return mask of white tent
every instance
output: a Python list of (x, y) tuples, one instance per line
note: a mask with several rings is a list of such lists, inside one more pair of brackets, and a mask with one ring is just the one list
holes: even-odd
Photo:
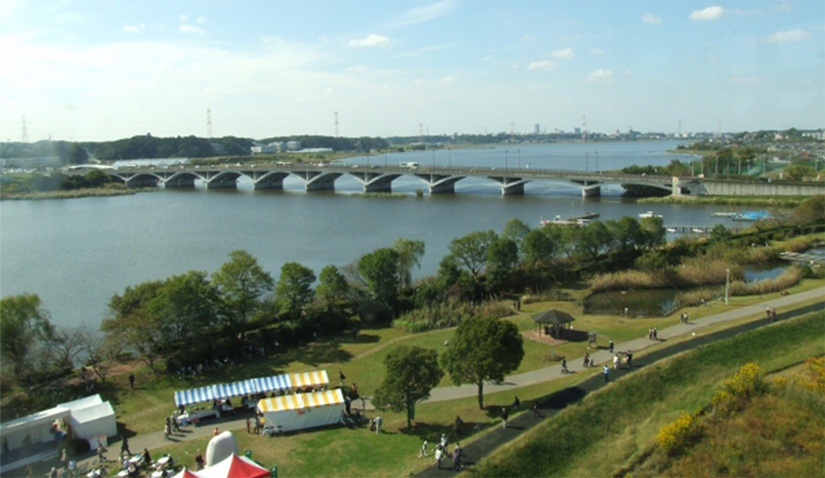
[(52, 424), (56, 420), (69, 418), (70, 410), (58, 407), (57, 407), (30, 415), (6, 422), (0, 423), (0, 434), (7, 442), (10, 450), (14, 450), (29, 444), (54, 441), (56, 436), (52, 433)]
[(264, 422), (266, 427), (280, 427), (280, 431), (289, 431), (328, 425), (340, 422), (345, 405), (343, 395), (340, 389), (310, 393), (290, 395), (270, 398), (258, 401), (258, 409), (264, 414)]
[(70, 422), (75, 436), (87, 440), (101, 436), (110, 437), (115, 436), (117, 432), (115, 413), (109, 401), (78, 409), (72, 409)]

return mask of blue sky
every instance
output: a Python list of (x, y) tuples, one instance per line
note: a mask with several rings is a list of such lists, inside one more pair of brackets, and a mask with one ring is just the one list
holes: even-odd
[(225, 1), (80, 1), (0, 0), (0, 139), (20, 141), (24, 115), (28, 139), (108, 140), (148, 133), (158, 136), (207, 135), (207, 109), (211, 110), (213, 136), (233, 135), (257, 138), (295, 134), (334, 135), (336, 110), (340, 136), (407, 136), (428, 133), (532, 132), (537, 122), (543, 131), (570, 130), (586, 121), (586, 129), (604, 132), (633, 130), (671, 132), (722, 131), (825, 127), (825, 1), (548, 1), (541, 0), (347, 1)]

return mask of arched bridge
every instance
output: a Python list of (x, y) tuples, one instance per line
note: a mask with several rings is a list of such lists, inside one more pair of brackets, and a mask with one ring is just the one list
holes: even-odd
[(163, 185), (167, 187), (194, 187), (196, 180), (202, 180), (208, 188), (235, 188), (240, 177), (248, 177), (256, 189), (283, 189), (283, 179), (290, 175), (298, 176), (304, 183), (307, 191), (324, 190), (333, 190), (335, 181), (344, 174), (354, 177), (363, 185), (364, 192), (392, 192), (392, 181), (404, 175), (417, 177), (426, 184), (431, 194), (452, 193), (457, 182), (468, 177), (487, 179), (498, 184), (503, 195), (523, 194), (525, 184), (535, 180), (553, 181), (576, 185), (581, 188), (583, 196), (599, 196), (601, 186), (616, 184), (630, 184), (654, 187), (676, 194), (689, 194), (701, 183), (694, 178), (677, 178), (669, 176), (650, 176), (630, 175), (612, 172), (588, 172), (524, 168), (520, 169), (510, 168), (419, 166), (415, 168), (391, 165), (387, 166), (367, 165), (320, 165), (291, 164), (287, 165), (235, 165), (199, 166), (185, 165), (163, 168), (123, 168), (105, 171), (111, 176), (131, 187), (141, 187)]

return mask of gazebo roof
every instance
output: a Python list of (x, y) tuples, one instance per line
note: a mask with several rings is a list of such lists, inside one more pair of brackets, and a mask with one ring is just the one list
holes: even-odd
[(538, 323), (555, 325), (559, 325), (571, 322), (575, 320), (571, 315), (565, 312), (554, 309), (549, 309), (549, 310), (531, 315), (533, 320)]

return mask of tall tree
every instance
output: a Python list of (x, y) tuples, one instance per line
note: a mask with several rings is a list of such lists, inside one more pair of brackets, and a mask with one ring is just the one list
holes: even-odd
[(227, 310), (232, 324), (239, 334), (242, 341), (245, 335), (247, 322), (259, 308), (261, 297), (274, 289), (274, 281), (270, 274), (262, 269), (255, 258), (244, 250), (237, 250), (229, 253), (231, 260), (223, 264), (220, 269), (212, 274), (212, 283), (218, 287)]
[(320, 298), (328, 311), (336, 310), (343, 302), (346, 298), (349, 291), (349, 286), (345, 277), (335, 265), (328, 265), (324, 267), (319, 275), (319, 283), (316, 289), (316, 296)]
[(488, 381), (502, 382), (507, 374), (517, 369), (524, 357), (523, 339), (514, 323), (501, 319), (485, 317), (465, 318), (458, 327), (450, 341), (447, 351), (441, 355), (440, 363), (449, 374), (455, 386), (469, 383), (476, 384), (478, 388), (478, 407), (483, 410), (483, 384)]
[(505, 222), (503, 230), (502, 237), (509, 239), (515, 242), (517, 246), (520, 246), (524, 238), (531, 230), (529, 226), (521, 220), (517, 218), (512, 218)]
[(545, 230), (547, 226), (538, 229), (534, 229), (525, 235), (521, 243), (521, 250), (524, 263), (529, 264), (539, 263), (550, 260), (555, 256), (557, 244)]
[(358, 261), (356, 268), (358, 274), (369, 292), (378, 305), (390, 312), (394, 312), (398, 301), (398, 286), (400, 282), (398, 275), (399, 253), (393, 248), (381, 248), (362, 256)]
[(642, 218), (640, 221), (640, 226), (643, 232), (640, 247), (650, 249), (658, 247), (665, 244), (666, 240), (666, 228), (665, 228), (662, 217), (653, 217), (649, 218)]
[(514, 241), (508, 238), (498, 238), (491, 243), (487, 250), (487, 263), (486, 280), (489, 290), (493, 292), (504, 284), (512, 270), (518, 262), (518, 247)]
[(300, 317), (301, 311), (312, 301), (314, 294), (312, 286), (316, 279), (314, 272), (311, 269), (296, 262), (288, 262), (282, 266), (279, 280), (275, 289), (275, 297), (281, 311), (288, 315), (294, 319)]
[[(159, 373), (156, 367), (157, 362), (164, 352), (174, 347), (164, 332), (162, 323), (163, 311), (158, 307), (149, 307), (150, 303), (157, 298), (159, 292), (164, 286), (164, 281), (148, 281), (133, 287), (127, 287), (122, 295), (116, 294), (110, 299), (108, 315), (102, 322), (101, 329), (106, 335), (109, 341), (122, 344), (137, 351), (141, 358), (155, 373)], [(91, 333), (85, 332), (86, 337), (85, 344), (95, 344), (88, 337)]]
[(36, 294), (22, 294), (3, 298), (0, 302), (0, 350), (3, 360), (12, 364), (15, 376), (18, 380), (26, 371), (29, 353), (36, 344), (51, 338), (53, 331), (48, 312), (43, 308), (41, 299)]
[(453, 239), (449, 245), (449, 250), (452, 256), (461, 264), (469, 270), (473, 277), (477, 277), (485, 269), (487, 257), (487, 248), (497, 237), (496, 233), (492, 230), (485, 231), (474, 231), (462, 237)]
[(393, 247), (399, 254), (398, 261), (398, 274), (401, 287), (409, 287), (412, 283), (412, 275), (411, 270), (413, 266), (420, 267), (420, 260), (423, 256), (425, 252), (425, 242), (418, 240), (412, 240), (400, 238), (394, 242)]
[(397, 412), (406, 411), (407, 417), (407, 426), (410, 428), (415, 404), (429, 398), (431, 389), (439, 383), (445, 372), (439, 367), (436, 350), (418, 347), (399, 346), (388, 353), (385, 358), (386, 373), (383, 382), (375, 392), (373, 403), (379, 407), (387, 406), (392, 410)]

